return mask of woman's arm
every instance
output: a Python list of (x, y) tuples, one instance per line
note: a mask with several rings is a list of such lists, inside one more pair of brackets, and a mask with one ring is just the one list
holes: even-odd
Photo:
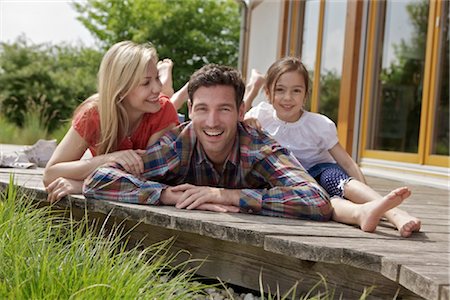
[(365, 177), (364, 176), (361, 170), (357, 164), (340, 144), (341, 143), (338, 143), (330, 149), (329, 152), (340, 166), (346, 171), (348, 175), (364, 183), (366, 183)]
[(129, 172), (135, 174), (140, 174), (143, 170), (143, 165), (142, 160), (137, 151), (131, 150), (127, 150), (115, 152), (109, 154), (101, 155), (88, 159), (80, 160), (83, 155), (88, 148), (88, 144), (76, 131), (72, 126), (56, 149), (48, 163), (44, 171), (44, 176), (43, 180), (46, 187), (58, 178), (62, 177), (67, 179), (83, 181), (89, 175), (98, 167), (108, 162), (118, 162)]

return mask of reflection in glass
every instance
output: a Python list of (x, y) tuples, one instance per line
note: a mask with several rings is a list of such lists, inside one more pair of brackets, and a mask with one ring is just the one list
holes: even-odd
[(305, 4), (304, 22), (303, 29), (302, 54), (301, 58), (306, 67), (310, 74), (311, 80), (314, 76), (313, 72), (316, 61), (316, 55), (318, 32), (320, 0), (308, 0)]
[(438, 77), (438, 91), (435, 115), (435, 120), (433, 133), (432, 154), (443, 155), (449, 155), (449, 42), (450, 44), (449, 31), (450, 13), (448, 7), (448, 2), (445, 2), (445, 6), (446, 10), (444, 15), (446, 17), (441, 24), (443, 26), (440, 39), (441, 48), (440, 49), (440, 58), (438, 62), (439, 73)]
[(319, 112), (326, 115), (336, 123), (338, 114), (339, 103), (340, 85), (342, 71), (343, 53), (345, 33), (345, 24), (347, 1), (325, 1), (324, 29), (323, 36), (323, 44), (321, 56), (320, 81), (319, 100)]
[(417, 153), (418, 149), (420, 118), (422, 99), (423, 82), (428, 14), (428, 0), (405, 0), (403, 1), (387, 1), (386, 4), (383, 40), (383, 51), (381, 59), (381, 70), (378, 78), (379, 82), (379, 89), (376, 94), (378, 99), (374, 99), (373, 116), (374, 126), (370, 144), (371, 149), (404, 152)]

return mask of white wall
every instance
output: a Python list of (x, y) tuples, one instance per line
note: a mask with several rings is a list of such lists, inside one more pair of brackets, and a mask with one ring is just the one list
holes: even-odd
[[(250, 75), (252, 68), (256, 69), (262, 73), (266, 72), (268, 68), (277, 58), (278, 45), (279, 39), (278, 35), (280, 31), (282, 7), (283, 1), (277, 0), (264, 0), (254, 7), (251, 13), (250, 32), (248, 50), (247, 77)], [(262, 92), (253, 103), (255, 104), (265, 98)]]

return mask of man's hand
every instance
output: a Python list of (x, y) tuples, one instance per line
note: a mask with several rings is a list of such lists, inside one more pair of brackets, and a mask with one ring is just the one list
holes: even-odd
[(240, 212), (239, 204), (240, 190), (233, 190), (203, 186), (197, 186), (189, 184), (183, 184), (166, 189), (162, 194), (160, 200), (163, 204), (174, 205), (178, 208), (183, 209), (190, 209), (206, 210), (220, 212)]
[(52, 203), (59, 200), (65, 196), (70, 194), (74, 194), (81, 193), (82, 189), (83, 181), (80, 181), (59, 177), (47, 186), (46, 190), (48, 194), (47, 200)]

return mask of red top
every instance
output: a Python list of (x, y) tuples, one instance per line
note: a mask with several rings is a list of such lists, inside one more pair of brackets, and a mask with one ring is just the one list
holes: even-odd
[[(160, 95), (159, 101), (160, 99), (161, 109), (155, 113), (145, 113), (140, 123), (134, 132), (130, 137), (127, 137), (120, 142), (117, 151), (121, 150), (136, 149), (145, 149), (149, 140), (150, 136), (172, 124), (179, 124), (178, 116), (175, 108), (166, 95)], [(95, 149), (100, 137), (100, 123), (99, 114), (96, 106), (85, 109), (76, 114), (72, 122), (73, 127), (86, 141), (93, 156), (97, 155)]]

